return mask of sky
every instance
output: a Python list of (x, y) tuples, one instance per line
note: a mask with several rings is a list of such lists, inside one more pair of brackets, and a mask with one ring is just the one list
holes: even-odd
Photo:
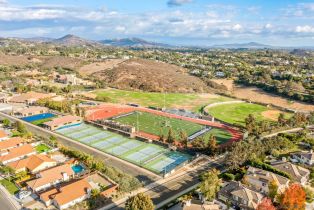
[(278, 46), (314, 46), (314, 0), (202, 0), (81, 0), (0, 0), (0, 37), (48, 37), (57, 38), (69, 34), (77, 35), (87, 39), (98, 40), (117, 38), (136, 37), (152, 41), (178, 45), (209, 46), (219, 44), (256, 42)]

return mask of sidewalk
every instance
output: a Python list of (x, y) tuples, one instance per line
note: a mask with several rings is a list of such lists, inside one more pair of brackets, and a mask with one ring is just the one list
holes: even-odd
[(4, 195), (4, 199), (6, 199), (11, 205), (14, 209), (18, 209), (18, 210), (22, 208), (20, 204), (14, 199), (13, 199), (11, 194), (1, 185), (0, 186), (0, 191), (1, 195)]

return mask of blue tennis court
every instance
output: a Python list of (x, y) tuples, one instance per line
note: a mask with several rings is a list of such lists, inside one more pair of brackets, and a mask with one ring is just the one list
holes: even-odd
[(35, 121), (40, 120), (51, 118), (57, 116), (51, 113), (42, 113), (44, 114), (40, 114), (26, 117), (20, 118), (23, 120), (27, 122), (31, 122)]
[(86, 124), (82, 123), (82, 124), (76, 126), (68, 127), (57, 130), (57, 132), (87, 145), (135, 164), (141, 166), (158, 174), (162, 174), (166, 171), (170, 171), (191, 158), (189, 155), (183, 153), (177, 152), (173, 152), (164, 147), (153, 144), (140, 141), (134, 139), (130, 139), (121, 135)]

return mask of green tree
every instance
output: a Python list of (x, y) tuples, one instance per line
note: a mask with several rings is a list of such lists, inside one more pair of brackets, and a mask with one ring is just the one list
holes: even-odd
[(217, 145), (217, 141), (215, 136), (211, 135), (210, 135), (208, 143), (208, 147), (209, 151), (211, 154), (215, 154), (217, 150), (218, 146)]
[(205, 199), (210, 201), (214, 199), (216, 195), (216, 194), (219, 190), (221, 182), (221, 181), (218, 176), (220, 172), (218, 170), (214, 169), (204, 173), (201, 177), (202, 181), (200, 185), (200, 191)]
[(22, 134), (24, 134), (28, 132), (25, 126), (22, 122), (18, 121), (16, 124), (17, 131)]
[(13, 175), (15, 173), (14, 169), (8, 166), (1, 166), (0, 169), (0, 173), (4, 174), (8, 175), (6, 176)]
[(179, 135), (180, 137), (180, 141), (184, 147), (188, 147), (188, 136), (186, 132), (184, 131), (180, 131), (180, 135)]
[(278, 117), (278, 122), (280, 126), (284, 126), (286, 124), (286, 120), (284, 114), (285, 113), (280, 113)]
[(131, 197), (126, 201), (125, 208), (127, 210), (153, 210), (154, 208), (153, 202), (152, 201), (150, 197), (142, 193), (140, 193), (135, 196)]
[(2, 122), (4, 127), (8, 127), (12, 124), (11, 123), (9, 120), (5, 118), (5, 120), (4, 118)]
[(270, 182), (269, 187), (268, 185), (269, 191), (268, 196), (274, 201), (277, 195), (278, 190), (278, 186), (276, 182), (275, 181), (271, 181), (273, 182)]
[(167, 139), (167, 143), (172, 144), (175, 142), (175, 136), (172, 128), (170, 128), (168, 132)]
[(53, 146), (51, 147), (56, 147), (57, 145), (57, 140), (55, 136), (50, 136), (49, 141), (49, 143)]

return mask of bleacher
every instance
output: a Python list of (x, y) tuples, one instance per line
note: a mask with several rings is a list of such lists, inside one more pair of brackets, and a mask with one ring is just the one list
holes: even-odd
[(193, 140), (199, 136), (200, 136), (209, 131), (213, 128), (209, 127), (205, 127), (205, 128), (195, 133), (188, 137), (188, 141), (192, 141)]

